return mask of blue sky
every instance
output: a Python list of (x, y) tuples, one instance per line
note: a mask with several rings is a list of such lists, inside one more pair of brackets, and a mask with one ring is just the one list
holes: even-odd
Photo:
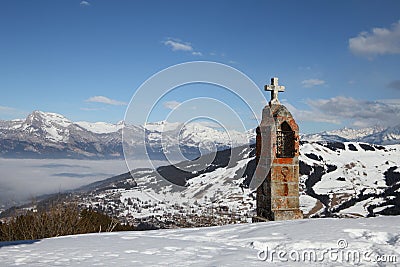
[[(281, 102), (288, 106), (299, 123), (301, 131), (306, 133), (347, 127), (361, 127), (379, 124), (386, 126), (400, 123), (400, 1), (118, 1), (92, 0), (36, 1), (2, 0), (0, 4), (0, 119), (22, 118), (35, 109), (59, 113), (74, 121), (82, 120), (116, 122), (123, 119), (127, 104), (138, 87), (152, 75), (172, 65), (196, 60), (211, 61), (227, 64), (245, 73), (262, 89), (272, 76), (278, 76), (287, 89), (280, 96)], [(161, 118), (173, 107), (191, 97), (190, 89), (180, 94), (166, 95), (157, 110), (161, 113), (153, 119)], [(204, 86), (204, 93), (212, 88)]]

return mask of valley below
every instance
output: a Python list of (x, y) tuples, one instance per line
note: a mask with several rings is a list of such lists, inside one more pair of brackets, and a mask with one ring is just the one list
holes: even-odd
[[(55, 201), (65, 203), (74, 203), (83, 208), (89, 208), (117, 218), (120, 222), (134, 225), (142, 229), (206, 226), (250, 222), (255, 215), (255, 192), (250, 190), (248, 186), (254, 172), (255, 164), (255, 147), (253, 145), (218, 151), (211, 163), (207, 157), (201, 157), (195, 161), (188, 161), (169, 166), (162, 161), (156, 170), (143, 165), (129, 172), (124, 171), (124, 161), (107, 160), (93, 161), (74, 160), (55, 166), (56, 162), (39, 165), (42, 169), (53, 165), (49, 178), (54, 180), (53, 192), (60, 183), (54, 175), (59, 175), (64, 167), (70, 171), (62, 174), (75, 181), (68, 190), (60, 190), (53, 194), (38, 199), (37, 203), (23, 205), (21, 209), (35, 209)], [(389, 145), (385, 146), (354, 142), (337, 143), (302, 142), (300, 160), (300, 205), (305, 217), (344, 217), (351, 218), (384, 215), (400, 215), (400, 149), (400, 145)], [(5, 211), (0, 215), (8, 217), (15, 209)], [(80, 178), (74, 177), (71, 165), (75, 164), (74, 168)], [(123, 173), (104, 179), (107, 173)], [(52, 183), (45, 179), (43, 183), (48, 186)], [(84, 164), (91, 164), (90, 169), (85, 169)], [(37, 188), (43, 190), (43, 184)], [(89, 177), (82, 177), (86, 172)]]
[[(250, 222), (255, 214), (255, 192), (248, 188), (256, 166), (255, 159), (255, 131), (223, 133), (200, 123), (188, 125), (165, 122), (150, 123), (144, 126), (130, 126), (125, 130), (129, 131), (128, 139), (121, 140), (125, 123), (111, 124), (103, 123), (73, 122), (58, 114), (35, 111), (24, 120), (4, 121), (0, 122), (0, 144), (2, 156), (0, 160), (0, 199), (1, 217), (5, 218), (21, 211), (45, 207), (55, 202), (72, 203), (82, 208), (89, 208), (118, 218), (120, 222), (134, 225), (147, 229), (200, 226)], [(300, 150), (300, 205), (305, 217), (365, 217), (400, 214), (400, 126), (389, 128), (345, 129), (302, 136)], [(176, 148), (181, 149), (186, 161), (167, 161)], [(125, 149), (143, 152), (127, 158), (129, 169), (123, 155), (127, 156)], [(122, 141), (129, 144), (123, 149)]]

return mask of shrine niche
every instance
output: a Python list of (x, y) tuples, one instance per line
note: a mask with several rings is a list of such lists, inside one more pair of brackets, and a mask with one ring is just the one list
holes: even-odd
[(277, 151), (276, 156), (279, 158), (290, 158), (294, 157), (295, 153), (295, 133), (291, 128), (287, 122), (286, 121), (282, 123), (280, 127), (280, 131), (277, 131)]

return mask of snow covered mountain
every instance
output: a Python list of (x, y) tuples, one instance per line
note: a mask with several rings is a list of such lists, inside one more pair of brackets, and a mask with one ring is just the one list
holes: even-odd
[[(144, 126), (126, 126), (122, 121), (116, 124), (112, 124), (101, 122), (72, 122), (60, 114), (35, 111), (24, 120), (0, 121), (0, 156), (6, 157), (69, 158), (114, 158), (123, 156), (122, 141), (122, 128), (127, 127), (133, 137), (132, 146), (142, 145), (139, 137), (146, 136), (146, 146), (151, 158), (163, 158), (163, 150), (168, 151), (169, 147), (178, 143), (187, 159), (197, 158), (200, 154), (199, 148), (209, 153), (217, 149), (224, 149), (229, 147), (248, 143), (250, 134), (233, 131), (226, 133), (198, 123), (192, 123), (185, 125), (178, 123), (170, 123), (166, 122), (150, 123)], [(162, 138), (166, 142), (161, 142)]]
[(125, 122), (121, 121), (116, 124), (112, 124), (103, 122), (99, 122), (91, 123), (91, 122), (80, 121), (74, 123), (85, 129), (92, 132), (99, 134), (105, 134), (110, 133), (117, 132), (124, 127), (124, 123)]
[(98, 265), (111, 266), (263, 266), (271, 264), (275, 266), (304, 266), (308, 264), (312, 266), (397, 266), (399, 261), (400, 239), (400, 217), (388, 217), (349, 219), (307, 219), (303, 220), (242, 224), (186, 229), (173, 229), (153, 231), (140, 231), (101, 233), (67, 236), (37, 240), (31, 240), (15, 242), (0, 242), (0, 261), (3, 266), (94, 266)]
[(390, 127), (380, 132), (379, 131), (372, 134), (368, 135), (361, 139), (362, 142), (387, 145), (390, 144), (399, 144), (400, 142), (400, 125), (398, 125), (394, 127)]
[[(84, 207), (89, 207), (119, 218), (123, 222), (127, 222), (137, 225), (145, 223), (153, 228), (167, 228), (175, 226), (188, 226), (215, 225), (237, 222), (249, 222), (255, 214), (255, 194), (248, 187), (255, 168), (255, 149), (253, 145), (249, 147), (241, 147), (220, 151), (210, 160), (207, 155), (195, 161), (186, 161), (173, 166), (162, 166), (155, 170), (146, 168), (140, 169), (88, 185), (65, 195), (65, 201), (73, 201)], [(357, 142), (333, 143), (312, 143), (302, 142), (300, 149), (300, 204), (305, 217), (365, 217), (381, 215), (400, 215), (400, 145), (380, 146)]]
[[(122, 157), (121, 131), (123, 127), (129, 127), (134, 136), (146, 132), (146, 142), (150, 156), (157, 157), (169, 152), (171, 144), (179, 143), (188, 158), (195, 159), (199, 156), (199, 147), (211, 150), (216, 146), (219, 151), (212, 159), (213, 154), (203, 156), (194, 161), (186, 161), (173, 166), (165, 166), (158, 169), (160, 174), (179, 186), (173, 186), (162, 178), (153, 169), (140, 169), (86, 187), (72, 194), (81, 204), (105, 210), (112, 215), (118, 216), (122, 221), (131, 221), (152, 216), (157, 225), (165, 224), (173, 214), (188, 214), (191, 209), (203, 214), (211, 212), (219, 219), (235, 218), (234, 214), (247, 221), (254, 215), (255, 195), (247, 187), (255, 167), (254, 146), (246, 147), (239, 147), (241, 140), (254, 136), (254, 132), (242, 134), (229, 132), (230, 138), (224, 133), (201, 124), (183, 124), (162, 122), (148, 124), (144, 126), (126, 126), (121, 122), (116, 125), (101, 123), (73, 122), (58, 114), (35, 111), (24, 120), (0, 121), (0, 151), (3, 156), (9, 156), (76, 157)], [(400, 145), (373, 145), (362, 142), (327, 142), (310, 142), (302, 141), (300, 149), (301, 195), (302, 209), (307, 216), (366, 216), (400, 214)], [(355, 139), (388, 142), (396, 142), (398, 136), (397, 127), (383, 130), (376, 128), (357, 130), (346, 129), (326, 133), (340, 140)], [(167, 139), (165, 148), (161, 141), (162, 137)], [(132, 138), (132, 145), (140, 145)], [(196, 224), (196, 217), (192, 217), (192, 223)], [(318, 138), (326, 138), (321, 134)]]
[(24, 120), (0, 121), (0, 150), (1, 156), (10, 157), (41, 157), (64, 158), (75, 158), (93, 157), (105, 155), (108, 157), (120, 156), (122, 148), (120, 140), (120, 135), (117, 131), (107, 134), (99, 134), (89, 131), (59, 114), (34, 111)]
[(376, 126), (376, 127), (363, 128), (359, 129), (344, 128), (339, 130), (327, 131), (320, 133), (302, 135), (300, 140), (311, 142), (362, 142), (366, 143), (383, 145), (400, 144), (400, 124), (393, 127), (385, 128)]
[[(143, 126), (133, 125), (125, 125), (123, 121), (113, 124), (102, 122), (91, 123), (82, 121), (74, 122), (59, 114), (38, 111), (34, 111), (23, 120), (0, 121), (0, 156), (5, 157), (60, 158), (123, 158), (122, 133), (123, 127), (130, 132), (132, 149), (136, 149), (144, 145), (140, 142), (145, 134), (145, 145), (150, 157), (154, 159), (165, 159), (168, 153), (173, 154), (179, 152), (174, 150), (181, 150), (186, 159), (193, 159), (203, 154), (232, 147), (255, 142), (255, 131), (241, 132), (234, 131), (224, 132), (199, 122), (194, 122), (184, 125), (180, 123), (161, 122), (149, 123)], [(303, 135), (301, 140), (311, 142), (344, 142), (353, 141), (378, 144), (400, 144), (400, 125), (385, 129), (377, 127), (354, 130), (345, 128), (344, 129), (314, 134)]]

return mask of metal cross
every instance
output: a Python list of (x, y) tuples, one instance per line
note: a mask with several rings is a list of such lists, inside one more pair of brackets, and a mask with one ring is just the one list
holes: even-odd
[(271, 97), (270, 104), (280, 104), (279, 100), (278, 99), (278, 92), (284, 92), (285, 88), (285, 86), (282, 86), (278, 84), (278, 79), (277, 77), (273, 77), (272, 79), (271, 77), (271, 85), (265, 85), (265, 88), (264, 86), (265, 91), (271, 91)]

